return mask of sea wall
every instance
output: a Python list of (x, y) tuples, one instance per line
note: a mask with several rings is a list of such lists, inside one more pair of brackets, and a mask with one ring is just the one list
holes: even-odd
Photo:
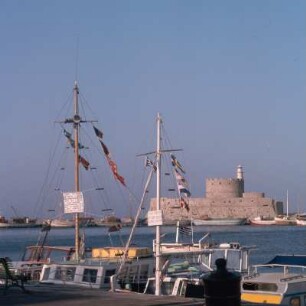
[[(160, 205), (163, 211), (164, 219), (167, 221), (173, 221), (183, 219), (200, 219), (209, 217), (212, 218), (246, 218), (250, 219), (258, 216), (273, 217), (283, 213), (283, 203), (270, 198), (266, 198), (264, 192), (244, 192), (244, 178), (234, 178), (226, 179), (222, 178), (214, 179), (210, 178), (206, 180), (206, 197), (202, 198), (188, 198), (187, 201), (189, 204), (189, 212), (181, 206), (178, 199), (172, 198), (161, 198)], [(156, 199), (152, 197), (150, 204), (150, 210), (156, 210)]]
[[(199, 219), (207, 217), (216, 218), (252, 218), (260, 215), (272, 217), (282, 213), (282, 202), (277, 202), (271, 198), (257, 197), (253, 198), (249, 197), (247, 198), (232, 198), (224, 199), (190, 198), (189, 201), (189, 206), (190, 210), (188, 213), (185, 208), (181, 208), (180, 204), (178, 199), (168, 198), (161, 198), (160, 205), (164, 215), (164, 219), (169, 221), (183, 219)], [(152, 198), (150, 205), (150, 210), (156, 210), (156, 199)]]

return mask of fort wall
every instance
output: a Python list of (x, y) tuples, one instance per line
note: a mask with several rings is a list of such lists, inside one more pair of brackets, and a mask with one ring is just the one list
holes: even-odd
[[(183, 219), (189, 220), (192, 219), (203, 219), (208, 217), (213, 218), (246, 218), (250, 219), (258, 216), (273, 217), (283, 213), (283, 203), (270, 198), (266, 198), (264, 192), (244, 192), (244, 183), (242, 167), (238, 165), (237, 178), (224, 179), (224, 178), (219, 179), (213, 178), (206, 179), (206, 197), (202, 198), (188, 198), (189, 212), (184, 208), (181, 207), (179, 199), (169, 198), (161, 198), (160, 204), (164, 217), (165, 221), (173, 221)], [(150, 204), (150, 210), (156, 210), (156, 199), (152, 198)]]
[(242, 197), (242, 195), (244, 191), (244, 182), (243, 180), (231, 178), (232, 179), (206, 179), (206, 198), (233, 198)]

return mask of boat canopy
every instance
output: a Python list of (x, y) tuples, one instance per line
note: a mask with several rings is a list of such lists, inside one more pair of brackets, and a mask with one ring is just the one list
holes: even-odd
[(275, 265), (302, 266), (306, 266), (306, 256), (304, 255), (276, 255), (272, 260), (265, 264), (268, 265)]

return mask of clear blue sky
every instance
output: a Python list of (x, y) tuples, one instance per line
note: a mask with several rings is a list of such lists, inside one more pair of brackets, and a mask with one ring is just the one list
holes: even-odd
[[(1, 145), (0, 164), (0, 210), (5, 215), (12, 215), (11, 204), (22, 214), (32, 214), (44, 178), (51, 147), (50, 139), (56, 128), (53, 124), (77, 77), (82, 92), (97, 117), (122, 173), (129, 184), (133, 179), (135, 156), (142, 148), (141, 143), (153, 131), (157, 112), (161, 113), (173, 145), (184, 149), (183, 162), (187, 171), (193, 197), (204, 197), (205, 179), (209, 177), (234, 177), (237, 164), (244, 166), (246, 191), (265, 192), (266, 196), (285, 201), (287, 188), (289, 192), (291, 210), (306, 210), (306, 2), (301, 0), (258, 0), (254, 1), (236, 0), (186, 0), (122, 1), (38, 0), (0, 0), (0, 93), (1, 109), (0, 132)], [(124, 215), (125, 204), (114, 203), (119, 207)]]

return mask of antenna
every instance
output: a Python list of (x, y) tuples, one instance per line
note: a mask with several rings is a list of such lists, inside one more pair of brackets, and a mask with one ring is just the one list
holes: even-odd
[(75, 69), (75, 81), (78, 81), (78, 69), (79, 53), (79, 35), (77, 35), (76, 50), (76, 61), (75, 66), (76, 64)]

